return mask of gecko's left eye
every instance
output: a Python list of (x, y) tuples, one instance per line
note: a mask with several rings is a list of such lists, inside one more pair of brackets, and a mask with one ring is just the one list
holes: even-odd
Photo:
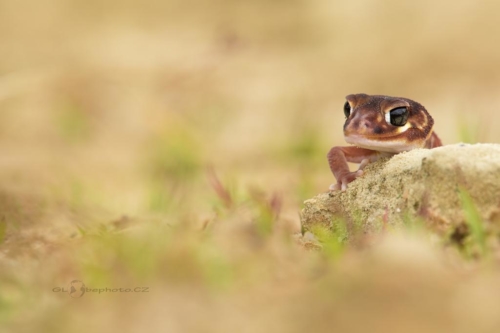
[(408, 109), (405, 107), (401, 107), (390, 110), (390, 112), (386, 113), (386, 121), (395, 126), (403, 126), (406, 124), (408, 117)]
[(351, 108), (349, 102), (346, 102), (344, 105), (344, 113), (346, 118), (348, 118), (350, 116)]

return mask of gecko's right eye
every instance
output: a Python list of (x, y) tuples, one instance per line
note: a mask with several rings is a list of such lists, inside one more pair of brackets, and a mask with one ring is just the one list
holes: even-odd
[(349, 102), (346, 102), (344, 105), (344, 113), (346, 118), (348, 118), (349, 117), (351, 112), (351, 108)]
[(407, 123), (408, 115), (408, 109), (405, 107), (399, 107), (394, 109), (390, 110), (390, 112), (386, 113), (386, 121), (395, 126), (403, 126)]

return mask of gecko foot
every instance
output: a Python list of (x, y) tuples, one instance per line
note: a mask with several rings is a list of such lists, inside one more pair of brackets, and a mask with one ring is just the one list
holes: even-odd
[(361, 169), (356, 170), (358, 171), (347, 173), (339, 177), (336, 184), (334, 184), (330, 185), (329, 189), (332, 191), (337, 191), (339, 190), (344, 191), (347, 189), (347, 185), (351, 182), (355, 180), (357, 178), (363, 175), (363, 170)]

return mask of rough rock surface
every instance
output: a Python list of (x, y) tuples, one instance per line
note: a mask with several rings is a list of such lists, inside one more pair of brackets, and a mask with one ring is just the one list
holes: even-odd
[(436, 231), (448, 231), (465, 223), (461, 191), (469, 194), (482, 218), (486, 220), (498, 220), (500, 216), (500, 144), (455, 144), (432, 149), (420, 149), (396, 155), (391, 158), (378, 161), (367, 166), (363, 176), (350, 183), (347, 190), (323, 193), (304, 202), (304, 207), (301, 213), (301, 221), (304, 230), (310, 230), (312, 226), (320, 224), (332, 228), (339, 218), (350, 224), (354, 223), (368, 232), (385, 223), (398, 224), (420, 215)]

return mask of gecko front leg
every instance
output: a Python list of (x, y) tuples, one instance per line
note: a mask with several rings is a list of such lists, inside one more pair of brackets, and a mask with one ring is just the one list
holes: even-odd
[[(333, 147), (327, 155), (330, 168), (338, 183), (330, 185), (330, 190), (340, 190), (345, 191), (348, 184), (363, 174), (363, 169), (368, 163), (376, 161), (382, 154), (378, 151), (355, 147)], [(358, 170), (353, 172), (350, 171), (347, 162), (356, 163), (360, 163)]]

